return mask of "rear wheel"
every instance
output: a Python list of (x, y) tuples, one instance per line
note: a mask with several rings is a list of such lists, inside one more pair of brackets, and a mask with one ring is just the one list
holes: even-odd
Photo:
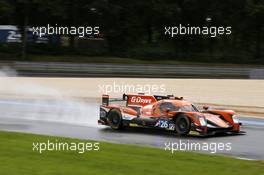
[(179, 115), (175, 120), (175, 129), (178, 135), (183, 135), (183, 136), (188, 134), (189, 133), (191, 128), (191, 125), (190, 121), (188, 117), (184, 115)]
[(122, 116), (119, 110), (115, 109), (114, 109), (110, 111), (107, 117), (108, 124), (109, 124), (112, 129), (117, 130), (122, 129), (123, 126), (122, 121)]

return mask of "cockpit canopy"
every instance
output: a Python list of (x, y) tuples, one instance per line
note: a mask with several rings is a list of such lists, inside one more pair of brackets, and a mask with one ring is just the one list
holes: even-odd
[(162, 100), (164, 101), (159, 101), (158, 107), (160, 110), (161, 111), (169, 110), (170, 111), (175, 111), (192, 112), (199, 112), (198, 108), (196, 106), (189, 102), (184, 101), (172, 100)]

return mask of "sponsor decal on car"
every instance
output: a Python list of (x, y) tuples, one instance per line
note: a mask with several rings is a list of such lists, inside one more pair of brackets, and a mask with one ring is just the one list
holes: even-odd
[(122, 119), (127, 120), (131, 120), (137, 117), (137, 116), (132, 115), (124, 113), (122, 117)]
[(175, 124), (171, 123), (167, 120), (161, 119), (160, 121), (159, 119), (155, 125), (157, 127), (166, 129), (170, 130), (174, 130), (175, 128)]
[(132, 127), (142, 127), (139, 125), (134, 123), (130, 123), (129, 126)]
[(152, 96), (135, 95), (134, 95), (130, 95), (129, 97), (128, 95), (128, 101), (127, 101), (129, 105), (133, 105), (144, 106), (152, 103), (156, 101), (156, 99)]
[(131, 102), (136, 103), (151, 103), (151, 99), (145, 99), (140, 97), (136, 97), (134, 95), (131, 99)]

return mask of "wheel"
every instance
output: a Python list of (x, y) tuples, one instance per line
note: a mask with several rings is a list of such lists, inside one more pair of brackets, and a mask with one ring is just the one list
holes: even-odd
[(177, 116), (177, 117), (175, 121), (175, 129), (178, 135), (182, 135), (182, 136), (186, 135), (190, 132), (191, 126), (191, 125), (190, 121), (188, 117), (184, 115), (181, 115)]
[(108, 124), (109, 124), (112, 129), (117, 130), (122, 129), (123, 127), (122, 120), (122, 116), (119, 110), (115, 109), (114, 109), (110, 111), (107, 117)]

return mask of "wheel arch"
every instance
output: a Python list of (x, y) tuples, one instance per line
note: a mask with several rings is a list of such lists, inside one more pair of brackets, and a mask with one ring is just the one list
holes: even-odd
[(195, 122), (193, 120), (189, 115), (190, 114), (186, 114), (185, 112), (180, 112), (176, 114), (172, 117), (173, 122), (174, 121), (175, 121), (177, 120), (175, 119), (181, 115), (183, 115), (187, 116), (188, 120), (189, 118), (190, 123), (191, 123)]
[(117, 107), (115, 107), (111, 108), (107, 113), (107, 116), (112, 112), (110, 111), (117, 110), (119, 113), (120, 111), (121, 117), (123, 117), (123, 113), (121, 109)]

